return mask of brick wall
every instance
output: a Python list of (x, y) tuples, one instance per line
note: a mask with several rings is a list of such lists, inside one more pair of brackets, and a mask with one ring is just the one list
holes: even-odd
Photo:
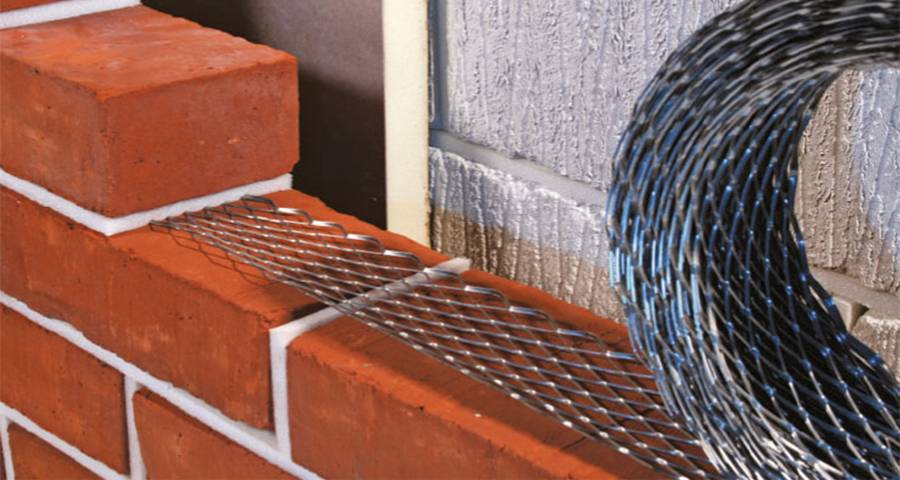
[[(239, 192), (289, 172), (297, 156), (295, 60), (286, 54), (142, 7), (131, 7), (0, 30), (3, 114), (0, 132), (0, 356), (0, 426), (4, 476), (24, 478), (275, 478), (359, 477), (584, 478), (652, 477), (656, 473), (613, 449), (585, 439), (572, 430), (358, 322), (225, 256), (220, 250), (148, 225), (131, 227), (121, 219), (148, 219), (223, 201), (222, 191)], [(311, 196), (268, 184), (266, 196), (283, 207), (301, 209), (315, 218), (376, 239), (387, 248), (413, 252), (428, 266), (445, 262), (449, 257), (340, 213)], [(515, 300), (624, 341), (622, 327), (525, 286), (475, 271), (464, 274), (473, 284), (494, 288)]]

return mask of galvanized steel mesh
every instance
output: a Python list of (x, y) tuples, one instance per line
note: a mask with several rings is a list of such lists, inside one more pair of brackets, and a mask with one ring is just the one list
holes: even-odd
[(833, 478), (896, 478), (900, 473), (900, 389), (873, 353), (846, 331), (828, 294), (810, 276), (792, 207), (796, 178), (797, 142), (822, 92), (844, 67), (900, 60), (900, 4), (896, 1), (750, 1), (716, 18), (675, 52), (643, 94), (621, 142), (608, 209), (612, 274), (627, 309), (630, 337), (640, 355), (612, 346), (594, 334), (560, 322), (527, 305), (513, 304), (499, 291), (468, 284), (458, 273), (426, 266), (414, 254), (386, 249), (377, 238), (346, 232), (341, 225), (317, 220), (304, 211), (280, 207), (266, 198), (253, 197), (154, 223), (179, 235), (218, 248), (239, 264), (252, 266), (271, 279), (289, 285), (550, 416), (563, 424), (674, 477)]
[(697, 440), (685, 431), (681, 423), (666, 413), (651, 374), (631, 352), (615, 348), (596, 335), (561, 323), (539, 310), (511, 303), (500, 291), (468, 284), (458, 273), (425, 266), (414, 254), (387, 249), (377, 238), (347, 232), (338, 224), (316, 220), (304, 211), (280, 207), (267, 198), (247, 197), (242, 200), (154, 223), (156, 227), (165, 227), (183, 239), (217, 247), (235, 261), (254, 267), (272, 280), (288, 284), (354, 318), (393, 337), (475, 379), (488, 384), (593, 439), (603, 441), (653, 467), (678, 477), (714, 477), (715, 470), (702, 453)]
[(654, 374), (668, 411), (680, 417), (701, 441), (710, 459), (724, 474), (758, 478), (900, 478), (900, 389), (879, 358), (847, 331), (830, 297), (809, 273), (802, 235), (793, 212), (797, 175), (797, 151), (801, 135), (825, 89), (844, 68), (900, 61), (900, 2), (868, 0), (749, 1), (714, 19), (673, 53), (641, 96), (620, 144), (608, 209), (612, 276), (626, 306), (631, 342)]

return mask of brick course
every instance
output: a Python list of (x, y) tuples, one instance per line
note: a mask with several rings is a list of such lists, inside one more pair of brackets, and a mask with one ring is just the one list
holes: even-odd
[(122, 375), (82, 350), (4, 306), (0, 307), (0, 400), (23, 414), (45, 429), (121, 473), (128, 473), (126, 424)]
[(271, 428), (268, 330), (318, 306), (317, 302), (284, 285), (264, 281), (247, 269), (239, 273), (213, 249), (203, 252), (179, 242), (167, 233), (144, 229), (108, 238), (81, 226), (4, 188), (0, 193), (0, 254), (5, 259), (0, 266), (0, 288), (44, 315), (65, 320), (84, 332), (87, 337), (158, 377), (172, 382), (223, 410), (227, 415), (260, 428)]
[[(231, 417), (259, 428), (271, 428), (271, 412), (268, 329), (321, 308), (319, 303), (288, 286), (263, 280), (249, 266), (237, 269), (214, 248), (204, 247), (202, 252), (194, 245), (162, 231), (145, 228), (108, 238), (91, 231), (7, 189), (0, 189), (0, 254), (5, 259), (0, 266), (0, 288), (42, 314), (72, 323), (92, 340), (159, 377), (172, 382), (221, 409)], [(383, 232), (354, 218), (334, 212), (317, 199), (293, 190), (270, 195), (282, 206), (306, 209), (317, 219), (338, 222), (355, 232), (376, 235), (389, 248), (416, 251), (429, 266), (448, 259), (399, 235)]]
[[(327, 477), (498, 478), (647, 478), (659, 475), (606, 446), (589, 440), (497, 391), (479, 383), (347, 317), (299, 337), (290, 347), (288, 355), (288, 381), (293, 459)], [(511, 301), (543, 310), (558, 320), (594, 333), (613, 348), (630, 351), (625, 327), (563, 302), (539, 290), (480, 271), (471, 270), (462, 275), (469, 284), (501, 290)]]
[[(108, 238), (87, 230), (9, 190), (1, 190), (0, 254), (11, 260), (0, 266), (0, 287), (46, 314), (69, 320), (94, 340), (147, 370), (197, 394), (232, 417), (261, 428), (271, 428), (267, 330), (321, 306), (290, 287), (261, 281), (251, 270), (236, 271), (215, 249), (204, 247), (205, 254), (197, 250), (197, 245), (148, 228)], [(611, 478), (654, 475), (648, 470), (611, 449), (589, 440), (490, 388), (486, 387), (351, 319), (345, 318), (299, 337), (290, 348), (288, 358), (290, 418), (294, 460), (322, 475), (376, 477), (396, 476), (537, 477)], [(463, 276), (471, 284), (500, 289), (512, 300), (540, 308), (560, 320), (592, 331), (616, 348), (628, 349), (625, 328), (529, 287), (474, 270)], [(389, 248), (416, 252), (430, 266), (448, 259), (411, 241), (333, 211), (318, 200), (293, 190), (270, 195), (280, 206), (304, 209), (317, 219), (337, 222), (351, 232), (373, 235)]]
[(5, 106), (0, 126), (0, 166), (13, 175), (31, 181), (86, 208), (108, 216), (120, 216), (288, 173), (299, 157), (297, 68), (295, 59), (288, 54), (143, 7), (134, 7), (0, 31), (0, 102)]

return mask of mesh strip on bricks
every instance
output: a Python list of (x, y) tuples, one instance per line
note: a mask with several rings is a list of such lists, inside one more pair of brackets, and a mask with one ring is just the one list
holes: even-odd
[(616, 449), (675, 476), (715, 476), (696, 439), (685, 432), (680, 422), (666, 413), (652, 376), (632, 353), (613, 348), (595, 334), (559, 322), (539, 310), (511, 302), (499, 291), (467, 283), (458, 273), (428, 267), (414, 254), (385, 248), (377, 238), (348, 232), (339, 224), (317, 220), (303, 210), (279, 207), (274, 201), (261, 197), (246, 197), (241, 201), (192, 212), (153, 224), (155, 229), (168, 229), (181, 241), (194, 241), (217, 247), (242, 266), (251, 265), (273, 280), (286, 283), (464, 373), (494, 387), (591, 438), (612, 444)]

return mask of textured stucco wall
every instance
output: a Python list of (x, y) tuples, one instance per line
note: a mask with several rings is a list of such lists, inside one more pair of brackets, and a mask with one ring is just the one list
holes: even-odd
[(445, 2), (446, 109), (443, 128), (464, 138), (506, 154), (544, 164), (558, 173), (605, 190), (610, 180), (609, 160), (639, 94), (669, 53), (704, 22), (737, 1), (733, 0), (438, 0)]
[[(638, 94), (668, 54), (698, 27), (737, 0), (434, 0), (433, 127), (511, 159), (499, 169), (474, 154), (445, 147), (431, 152), (434, 246), (456, 255), (468, 255), (481, 267), (529, 283), (602, 314), (620, 317), (605, 274), (608, 249), (602, 216), (614, 149)], [(808, 242), (811, 264), (846, 274), (866, 286), (900, 296), (900, 71), (884, 68), (844, 75), (822, 102), (822, 108), (810, 128), (803, 149), (798, 211)], [(579, 201), (550, 186), (554, 177), (565, 177), (596, 189), (596, 202)], [(515, 163), (545, 165), (547, 182), (521, 175)], [(881, 315), (900, 317), (900, 311)]]
[(900, 295), (900, 69), (881, 68), (876, 70), (847, 72), (832, 86), (823, 99), (811, 125), (807, 130), (800, 158), (801, 174), (797, 197), (797, 214), (807, 241), (809, 262), (813, 265), (844, 273), (870, 288)]

